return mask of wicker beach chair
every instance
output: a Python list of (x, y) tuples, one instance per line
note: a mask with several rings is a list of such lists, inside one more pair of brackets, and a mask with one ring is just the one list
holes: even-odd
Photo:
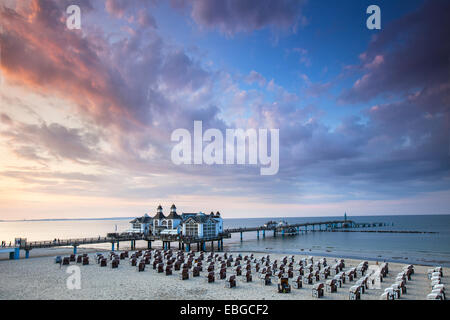
[(402, 295), (407, 293), (407, 289), (405, 284), (402, 280), (401, 282), (397, 282), (394, 284), (398, 285), (398, 286), (400, 289), (401, 296)]
[(105, 259), (103, 255), (98, 255), (96, 256), (97, 262), (97, 264), (100, 264), (101, 260), (104, 259)]
[(321, 280), (326, 280), (328, 278), (329, 274), (329, 273), (328, 269), (324, 268), (321, 271), (320, 269), (319, 276)]
[(70, 261), (70, 257), (64, 257), (62, 261), (62, 265), (69, 265), (71, 260)]
[(408, 265), (403, 267), (403, 271), (405, 272), (408, 279), (409, 280), (411, 280), (411, 275), (415, 274), (414, 273), (414, 266), (412, 265)]
[(62, 261), (62, 257), (60, 256), (56, 256), (55, 259), (55, 264), (60, 264), (61, 266)]
[(427, 295), (427, 300), (443, 300), (443, 297), (438, 293), (431, 293)]
[[(204, 270), (203, 269), (202, 262), (198, 262), (194, 264), (194, 268), (195, 266), (200, 272)], [(213, 267), (207, 272), (214, 271), (214, 265)], [(208, 269), (210, 269), (209, 267)]]
[[(199, 277), (200, 275), (200, 268), (196, 266), (195, 265), (192, 269), (192, 277)], [(214, 271), (210, 271), (212, 272), (208, 272), (214, 274)]]
[(301, 266), (296, 269), (296, 274), (302, 276), (304, 275), (304, 268)]
[(226, 279), (226, 268), (221, 268), (219, 272), (219, 275), (218, 276), (220, 280)]
[(100, 267), (106, 267), (107, 265), (107, 259), (105, 258), (103, 258), (101, 259), (99, 265), (100, 263)]
[(435, 288), (437, 289), (432, 289), (431, 293), (439, 294), (442, 298), (442, 300), (446, 300), (445, 293), (445, 292), (444, 288)]
[(75, 262), (76, 261), (76, 257), (75, 254), (71, 254), (70, 257), (70, 262)]
[(340, 259), (339, 264), (339, 268), (341, 272), (345, 267), (345, 261), (344, 259)]
[(386, 291), (380, 295), (380, 300), (394, 300), (393, 294), (392, 294), (388, 291)]
[(145, 271), (145, 264), (141, 259), (141, 261), (138, 266), (138, 272), (142, 272)]
[(214, 272), (209, 272), (207, 276), (207, 283), (210, 283), (215, 282), (215, 276)]
[(333, 279), (336, 280), (336, 286), (339, 288), (341, 288), (343, 283), (342, 279), (342, 275), (340, 274), (336, 275), (335, 275)]
[(362, 278), (358, 280), (357, 280), (355, 285), (358, 286), (359, 286), (360, 292), (362, 294), (364, 294), (366, 289), (366, 284), (365, 286), (364, 279)]
[(332, 274), (333, 276), (338, 274), (340, 271), (339, 264), (334, 264), (330, 269), (331, 276)]
[(324, 284), (321, 282), (314, 284), (313, 288), (312, 289), (312, 296), (318, 298), (322, 297), (324, 294)]
[[(434, 285), (432, 288), (432, 290), (441, 289), (443, 289), (441, 290), (445, 293), (445, 285), (443, 284), (436, 284), (438, 285)], [(445, 298), (445, 294), (444, 295)]]
[(245, 274), (243, 276), (243, 280), (246, 282), (252, 282), (252, 275), (250, 270), (247, 270)]
[(189, 278), (189, 274), (188, 269), (182, 269), (182, 270), (180, 274), (180, 279), (183, 280), (188, 280)]
[(326, 292), (330, 293), (337, 292), (337, 281), (334, 279), (329, 279), (331, 280), (327, 280), (326, 282), (325, 289), (326, 287)]
[(171, 265), (167, 265), (165, 269), (165, 275), (167, 276), (172, 275), (172, 267)]
[(393, 289), (395, 298), (398, 299), (401, 297), (401, 287), (399, 283), (395, 283), (391, 285), (392, 289)]
[(311, 273), (305, 273), (303, 277), (303, 284), (307, 284), (309, 285), (313, 283), (313, 274)]
[(119, 264), (119, 259), (113, 259), (111, 262), (111, 268), (118, 268)]
[(441, 278), (439, 277), (432, 277), (431, 280), (430, 286), (432, 287), (438, 284), (441, 284)]
[(293, 278), (294, 276), (294, 274), (293, 267), (291, 267), (287, 270), (287, 274), (288, 278)]
[(429, 268), (427, 271), (428, 280), (429, 279), (431, 279), (432, 273), (436, 272), (435, 271), (435, 268)]
[(320, 274), (319, 270), (316, 270), (312, 273), (314, 281), (319, 282), (321, 280), (320, 275)]
[(346, 282), (350, 282), (353, 281), (353, 272), (351, 271), (346, 272), (344, 273), (344, 277)]
[(83, 257), (82, 260), (82, 265), (89, 265), (89, 257), (85, 256), (87, 257)]
[(232, 275), (228, 276), (228, 277), (225, 282), (225, 287), (228, 288), (235, 288), (236, 286), (236, 277), (235, 275)]
[(295, 289), (299, 289), (302, 288), (302, 276), (296, 276), (298, 277), (294, 278), (293, 282), (293, 286)]
[(265, 273), (266, 274), (261, 274), (260, 277), (262, 285), (266, 286), (271, 284), (271, 276), (269, 274)]
[(355, 286), (350, 287), (349, 292), (349, 300), (360, 300), (361, 298), (361, 286), (357, 285), (353, 285)]

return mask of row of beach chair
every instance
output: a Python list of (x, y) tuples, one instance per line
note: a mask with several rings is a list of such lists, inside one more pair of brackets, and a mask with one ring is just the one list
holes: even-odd
[(437, 267), (429, 269), (428, 270), (428, 278), (430, 281), (431, 291), (427, 296), (427, 300), (444, 300), (446, 299), (445, 294), (445, 287), (441, 279), (443, 276), (443, 272), (442, 267), (438, 266)]
[(408, 265), (404, 266), (402, 272), (398, 273), (396, 277), (395, 282), (389, 287), (384, 289), (384, 293), (380, 295), (380, 300), (395, 300), (400, 299), (401, 296), (407, 293), (406, 283), (411, 280), (411, 275), (414, 274), (414, 265)]

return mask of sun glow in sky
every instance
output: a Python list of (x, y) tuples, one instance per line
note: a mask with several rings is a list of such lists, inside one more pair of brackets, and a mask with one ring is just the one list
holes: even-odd
[[(137, 216), (147, 212), (152, 215), (160, 202), (167, 210), (173, 202), (184, 212), (219, 210), (225, 217), (322, 216), (396, 214), (448, 214), (450, 206), (450, 59), (449, 1), (343, 1), (338, 5), (333, 1), (263, 0), (105, 0), (7, 0), (0, 3), (0, 63), (0, 219), (81, 218)], [(171, 133), (178, 128), (192, 129), (194, 120), (202, 120), (204, 129), (216, 128), (224, 132), (228, 128), (276, 128), (280, 130), (280, 162), (278, 175), (260, 176), (258, 167), (249, 165), (175, 165), (171, 160)], [(81, 8), (81, 30), (71, 30), (66, 27), (66, 8), (74, 3)], [(381, 8), (382, 30), (368, 30), (366, 8), (375, 3)]]

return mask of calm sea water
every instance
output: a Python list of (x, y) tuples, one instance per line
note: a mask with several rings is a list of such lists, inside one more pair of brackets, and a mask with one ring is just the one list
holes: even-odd
[[(250, 233), (244, 233), (244, 241), (240, 242), (240, 234), (233, 234), (232, 238), (225, 241), (225, 245), (232, 251), (260, 251), (290, 254), (304, 254), (347, 257), (360, 259), (364, 258), (400, 262), (420, 263), (422, 264), (450, 266), (450, 215), (414, 215), (412, 216), (382, 216), (348, 217), (356, 222), (385, 222), (394, 225), (388, 227), (370, 228), (384, 230), (410, 230), (439, 232), (435, 234), (409, 234), (349, 232), (311, 232), (299, 235), (273, 238), (273, 232), (266, 232), (266, 237), (257, 239), (256, 232)], [(129, 228), (129, 219), (119, 219), (115, 220), (86, 220), (40, 221), (0, 222), (0, 240), (13, 241), (16, 236), (26, 238), (30, 241), (86, 237), (104, 236), (108, 232), (125, 231)], [(260, 226), (269, 220), (279, 221), (280, 218), (256, 218), (252, 219), (224, 219), (224, 228)], [(301, 217), (297, 218), (282, 218), (290, 223), (298, 223), (341, 219), (341, 217)], [(102, 248), (109, 249), (109, 245), (105, 244)], [(124, 243), (121, 247), (125, 249), (128, 244)]]

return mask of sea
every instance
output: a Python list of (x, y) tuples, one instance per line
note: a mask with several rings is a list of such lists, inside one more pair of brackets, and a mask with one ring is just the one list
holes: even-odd
[[(224, 240), (224, 245), (227, 250), (235, 252), (256, 252), (279, 253), (290, 255), (312, 255), (373, 260), (428, 265), (438, 265), (450, 267), (450, 215), (391, 215), (387, 216), (349, 216), (348, 218), (358, 223), (363, 222), (383, 222), (389, 226), (366, 229), (370, 230), (435, 232), (433, 233), (382, 233), (360, 232), (309, 232), (291, 236), (281, 236), (273, 237), (273, 231), (267, 231), (264, 239), (261, 234), (258, 240), (256, 232), (244, 233), (242, 242), (239, 233), (233, 234), (231, 239)], [(129, 221), (133, 218), (112, 218), (110, 219), (73, 220), (50, 220), (6, 221), (0, 222), (0, 241), (13, 242), (15, 238), (25, 238), (29, 241), (105, 236), (109, 232), (122, 232), (128, 230), (130, 226)], [(266, 218), (224, 219), (224, 228), (249, 227), (261, 226), (270, 220), (278, 222), (285, 221), (291, 224), (296, 223), (315, 222), (335, 220), (342, 220), (344, 217), (291, 217), (283, 218)], [(95, 248), (110, 250), (110, 244), (96, 244)], [(121, 243), (120, 248), (126, 249), (129, 244)], [(137, 245), (146, 246), (144, 241), (141, 245), (138, 241)], [(156, 242), (153, 247), (162, 245)]]

